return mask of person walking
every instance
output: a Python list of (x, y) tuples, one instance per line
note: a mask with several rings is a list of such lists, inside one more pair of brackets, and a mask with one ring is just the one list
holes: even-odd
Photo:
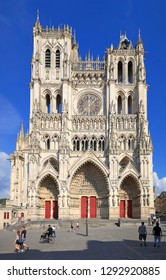
[(23, 245), (23, 249), (29, 250), (29, 246), (27, 246), (26, 242), (25, 244), (27, 233), (27, 232), (25, 228), (25, 226), (22, 226), (21, 236), (22, 236)]
[(145, 227), (144, 222), (142, 222), (138, 229), (139, 235), (140, 245), (142, 248), (142, 241), (144, 241), (144, 246), (147, 246), (146, 242), (147, 232), (146, 225)]
[(161, 227), (160, 227), (158, 222), (157, 221), (156, 226), (153, 227), (153, 231), (152, 232), (154, 236), (154, 247), (156, 247), (156, 244), (159, 248), (161, 243), (162, 232)]
[(73, 232), (74, 230), (73, 223), (71, 221), (70, 228), (70, 232)]
[(23, 250), (22, 251), (23, 242), (21, 234), (21, 233), (18, 229), (17, 233), (14, 243), (15, 248), (15, 252), (22, 252)]
[(54, 225), (52, 227), (52, 236), (56, 237), (56, 229)]
[(77, 220), (76, 225), (76, 232), (79, 231), (79, 222)]

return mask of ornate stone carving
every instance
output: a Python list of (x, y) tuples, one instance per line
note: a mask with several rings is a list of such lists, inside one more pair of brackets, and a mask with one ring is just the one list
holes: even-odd
[(101, 106), (101, 101), (99, 97), (93, 94), (84, 94), (79, 100), (77, 105), (78, 111), (81, 115), (96, 115), (100, 112)]

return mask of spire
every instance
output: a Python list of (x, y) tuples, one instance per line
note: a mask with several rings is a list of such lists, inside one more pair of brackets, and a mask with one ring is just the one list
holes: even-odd
[(37, 20), (39, 23), (39, 18), (40, 14), (39, 9), (37, 9)]
[(34, 27), (34, 33), (39, 34), (42, 28), (40, 22), (39, 16), (40, 14), (38, 8), (37, 10), (37, 14), (36, 21)]
[(142, 45), (141, 48), (143, 47), (143, 42), (141, 38), (140, 30), (139, 28), (138, 36), (138, 40), (136, 46)]
[(24, 139), (24, 125), (22, 121), (20, 132), (20, 138), (23, 139)]
[(40, 13), (38, 8), (37, 10), (36, 17), (36, 21), (35, 25), (36, 27), (40, 26)]
[(138, 40), (137, 44), (141, 43), (142, 44), (143, 44), (140, 33), (140, 28), (139, 31), (138, 36)]
[(22, 149), (24, 145), (24, 126), (22, 121), (20, 132), (17, 137), (16, 148), (17, 151), (22, 150)]

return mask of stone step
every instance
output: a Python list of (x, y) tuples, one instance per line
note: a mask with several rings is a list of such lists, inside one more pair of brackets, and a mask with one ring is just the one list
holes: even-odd
[(97, 227), (110, 226), (108, 225), (123, 226), (136, 225), (136, 226), (140, 225), (143, 220), (147, 226), (148, 224), (148, 220), (146, 219), (131, 219), (127, 218), (121, 219), (112, 219), (106, 220), (108, 219), (101, 219), (95, 218), (93, 219), (69, 219), (65, 220), (61, 219), (57, 220), (50, 219), (36, 220), (29, 220), (22, 222), (18, 224), (8, 226), (5, 230), (16, 230), (20, 229), (23, 224), (27, 229), (33, 228), (34, 229), (38, 229), (40, 228), (44, 230), (48, 227), (49, 224), (55, 226), (55, 228), (59, 228), (70, 229), (71, 223), (72, 221), (74, 229), (76, 227), (76, 223), (78, 220), (80, 227), (84, 226), (87, 222), (89, 226), (94, 228)]

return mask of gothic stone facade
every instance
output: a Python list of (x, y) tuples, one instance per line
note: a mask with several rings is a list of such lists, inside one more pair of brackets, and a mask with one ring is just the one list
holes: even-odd
[(42, 28), (38, 17), (33, 29), (33, 51), (30, 90), (30, 126), (29, 131), (25, 136), (23, 124), (17, 139), (16, 149), (10, 157), (11, 163), (11, 192), (10, 205), (21, 210), (21, 215), (27, 218), (41, 219), (48, 218), (58, 218), (62, 219), (69, 218), (104, 218), (108, 219), (121, 217), (138, 218), (143, 218), (154, 212), (154, 198), (152, 176), (152, 144), (148, 128), (147, 109), (147, 93), (146, 74), (144, 62), (144, 47), (139, 33), (137, 45), (133, 47), (132, 42), (127, 39), (126, 34), (120, 35), (120, 42), (116, 49), (112, 45), (106, 49), (105, 59), (101, 61), (99, 57), (95, 60), (88, 54), (84, 61), (79, 55), (77, 42), (71, 28), (67, 26), (55, 28)]

